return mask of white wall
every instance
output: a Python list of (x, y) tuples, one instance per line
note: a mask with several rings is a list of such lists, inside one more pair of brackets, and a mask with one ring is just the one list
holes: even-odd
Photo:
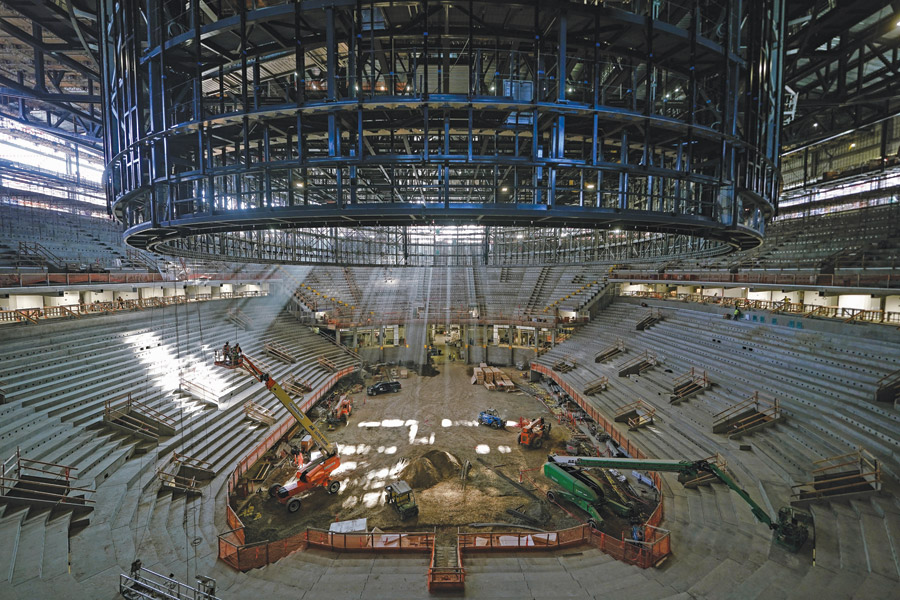
[(885, 299), (885, 311), (892, 312), (900, 312), (900, 295), (896, 296), (887, 296)]
[(644, 292), (653, 291), (653, 286), (646, 284), (623, 284), (622, 288), (623, 292)]
[(687, 286), (679, 285), (676, 289), (677, 294), (693, 294), (694, 292), (694, 286)]
[(95, 291), (88, 291), (82, 292), (82, 303), (86, 304), (90, 304), (95, 301), (100, 302), (112, 302), (114, 299), (112, 290), (108, 291), (99, 292)]
[(768, 301), (772, 300), (772, 291), (754, 291), (752, 292), (748, 291), (747, 298), (751, 300), (761, 300)]
[(701, 290), (701, 295), (705, 297), (712, 297), (714, 296), (722, 298), (724, 293), (724, 288), (710, 288), (708, 287)]
[(802, 303), (802, 291), (787, 291), (783, 290), (779, 292), (773, 292), (773, 301), (783, 301), (786, 297), (790, 299), (791, 303)]
[(881, 306), (880, 297), (873, 298), (867, 294), (862, 295), (844, 294), (839, 297), (838, 305), (842, 308), (850, 308), (868, 310), (880, 310)]
[(162, 288), (154, 287), (144, 287), (139, 289), (140, 298), (157, 298), (163, 296), (163, 292)]
[(184, 296), (185, 292), (184, 288), (165, 287), (167, 288), (163, 288), (163, 294), (165, 297)]
[(811, 291), (806, 291), (804, 294), (804, 304), (816, 306), (837, 306), (838, 302), (838, 296), (819, 296), (817, 292)]
[(736, 288), (724, 288), (724, 297), (735, 298), (744, 298), (746, 294), (746, 288), (734, 287)]
[(46, 306), (68, 306), (80, 304), (80, 296), (79, 292), (68, 291), (64, 291), (62, 296), (55, 295), (51, 296), (45, 296), (44, 301)]

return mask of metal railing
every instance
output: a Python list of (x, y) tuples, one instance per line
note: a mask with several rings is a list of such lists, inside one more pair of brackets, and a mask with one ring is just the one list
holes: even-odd
[(636, 291), (622, 292), (622, 296), (672, 301), (689, 302), (720, 305), (725, 308), (737, 308), (741, 310), (765, 310), (771, 312), (793, 315), (799, 317), (817, 317), (859, 322), (880, 323), (900, 326), (900, 312), (850, 308), (846, 307), (812, 305), (786, 301), (755, 300), (743, 298), (724, 297), (695, 294), (667, 294), (658, 292)]
[(756, 272), (730, 273), (726, 271), (701, 271), (677, 273), (660, 273), (650, 270), (618, 270), (610, 274), (610, 280), (620, 282), (694, 282), (727, 283), (741, 285), (781, 285), (827, 287), (846, 287), (895, 288), (900, 287), (900, 277), (895, 273), (870, 273), (823, 274), (814, 272), (800, 273), (775, 273), (766, 271)]
[(92, 315), (111, 314), (116, 312), (142, 310), (203, 301), (257, 297), (267, 295), (256, 291), (248, 292), (224, 293), (218, 298), (207, 295), (187, 296), (183, 295), (103, 302), (98, 301), (87, 304), (76, 304), (22, 309), (0, 310), (0, 324), (28, 322), (36, 324), (49, 319), (62, 318), (79, 318)]
[(94, 284), (121, 284), (193, 282), (205, 285), (220, 281), (230, 282), (237, 281), (250, 283), (269, 282), (276, 283), (281, 281), (280, 277), (268, 274), (249, 274), (240, 272), (191, 274), (183, 277), (170, 276), (158, 273), (112, 272), (102, 273), (43, 273), (18, 272), (14, 273), (0, 273), (0, 287), (60, 286)]

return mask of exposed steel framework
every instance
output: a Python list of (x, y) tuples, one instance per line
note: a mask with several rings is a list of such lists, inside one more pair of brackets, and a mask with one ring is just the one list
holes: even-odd
[[(109, 200), (132, 245), (175, 255), (227, 257), (232, 260), (368, 264), (467, 264), (565, 261), (565, 257), (521, 251), (524, 227), (529, 240), (559, 240), (558, 229), (533, 233), (531, 228), (569, 228), (601, 233), (574, 236), (584, 255), (601, 255), (611, 242), (604, 230), (651, 232), (673, 238), (661, 246), (707, 252), (758, 245), (778, 194), (784, 0), (687, 0), (657, 2), (425, 0), (398, 2), (339, 0), (218, 2), (143, 0), (105, 0), (101, 16)], [(475, 242), (438, 251), (428, 245), (402, 245), (410, 227), (476, 225)]]

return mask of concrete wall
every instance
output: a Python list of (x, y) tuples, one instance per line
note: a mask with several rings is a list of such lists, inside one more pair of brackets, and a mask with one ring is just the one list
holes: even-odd
[(881, 298), (872, 298), (869, 294), (856, 295), (846, 294), (839, 297), (838, 305), (842, 308), (851, 308), (867, 310), (881, 310)]
[(0, 302), (4, 302), (6, 305), (8, 310), (34, 308), (44, 308), (44, 297), (40, 295), (10, 295), (9, 299), (4, 299)]
[(803, 299), (803, 303), (808, 305), (821, 306), (838, 306), (838, 296), (819, 296), (818, 292), (809, 291), (805, 291)]
[(80, 293), (73, 291), (65, 291), (62, 296), (57, 295), (51, 296), (46, 296), (44, 302), (45, 306), (68, 306), (80, 304)]
[(900, 312), (900, 295), (896, 296), (887, 296), (885, 299), (885, 306), (884, 310), (891, 312)]
[(748, 291), (747, 298), (751, 300), (758, 300), (771, 301), (773, 298), (773, 292), (769, 291)]
[(99, 302), (112, 302), (114, 299), (114, 293), (112, 290), (102, 291), (103, 292), (93, 291), (88, 291), (82, 292), (82, 303), (86, 304), (90, 304), (96, 301)]

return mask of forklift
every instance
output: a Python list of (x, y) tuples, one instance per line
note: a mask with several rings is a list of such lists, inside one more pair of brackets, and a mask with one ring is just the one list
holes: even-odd
[(539, 417), (532, 420), (523, 426), (518, 438), (518, 443), (529, 448), (541, 448), (545, 439), (549, 439), (551, 428), (551, 424), (545, 422), (543, 417)]
[(329, 431), (333, 431), (336, 425), (342, 423), (347, 424), (353, 409), (352, 400), (349, 395), (343, 394), (329, 411), (326, 420)]

